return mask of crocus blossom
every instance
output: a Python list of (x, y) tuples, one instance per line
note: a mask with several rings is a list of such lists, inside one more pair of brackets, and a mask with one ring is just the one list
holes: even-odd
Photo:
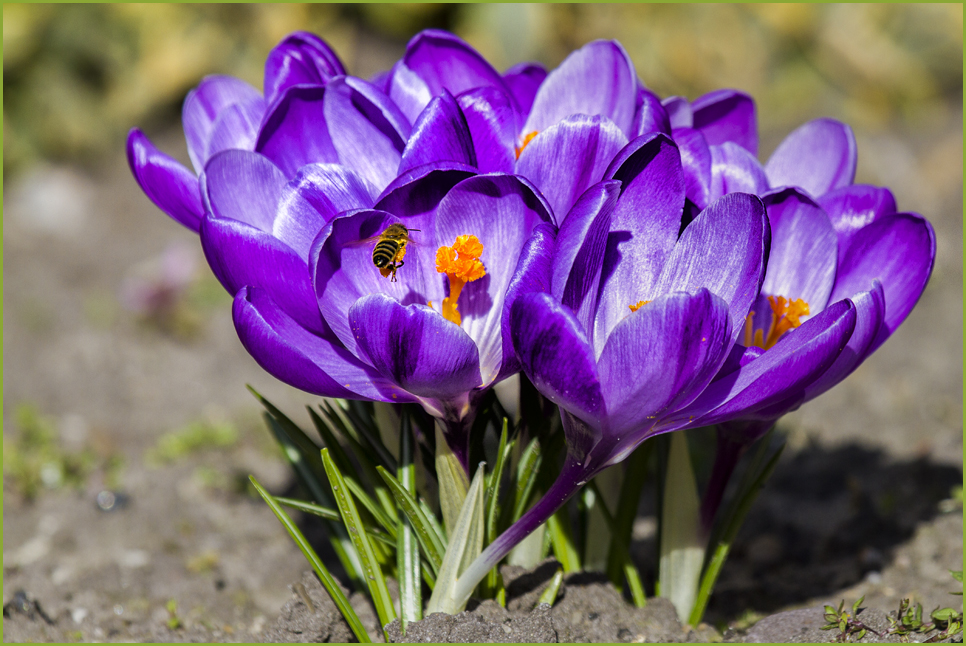
[[(779, 417), (828, 390), (849, 375), (895, 331), (916, 304), (928, 281), (935, 259), (935, 237), (930, 223), (916, 213), (895, 213), (895, 201), (888, 189), (855, 184), (828, 192), (816, 201), (797, 188), (780, 189), (764, 196), (774, 239), (761, 295), (746, 324), (746, 333), (731, 363), (695, 404), (706, 407), (716, 400), (722, 402), (701, 418), (702, 423), (719, 425), (719, 452), (703, 506), (703, 521), (709, 526), (726, 483), (744, 447), (765, 434)], [(768, 344), (777, 327), (779, 337), (794, 337), (813, 320), (847, 298), (855, 307), (857, 324), (838, 360), (822, 371), (814, 373), (791, 392), (750, 404), (745, 391), (761, 389), (756, 380), (742, 374), (760, 373), (767, 363), (776, 371), (794, 372), (797, 357), (780, 344)], [(785, 310), (796, 309), (808, 319), (801, 327), (782, 319), (782, 304)]]
[[(542, 499), (482, 553), (460, 578), (459, 593), (468, 595), (480, 577), (600, 470), (623, 459), (647, 437), (691, 426), (691, 417), (679, 414), (693, 403), (723, 366), (759, 293), (770, 235), (764, 205), (753, 195), (731, 194), (713, 202), (679, 234), (685, 202), (685, 180), (677, 147), (663, 133), (637, 138), (616, 157), (603, 181), (584, 193), (566, 217), (558, 235), (548, 292), (521, 295), (512, 306), (510, 324), (513, 341), (524, 371), (539, 391), (560, 407), (567, 441), (567, 455), (561, 474)], [(838, 355), (854, 324), (854, 310), (846, 301), (813, 327), (817, 333), (800, 335), (803, 368), (828, 365)]]
[[(781, 143), (763, 167), (755, 159), (756, 140), (753, 103), (749, 97), (734, 91), (717, 91), (690, 103), (677, 97), (666, 102), (676, 140), (692, 152), (689, 176), (706, 178), (705, 183), (695, 182), (710, 198), (736, 190), (760, 194), (766, 206), (772, 232), (772, 246), (761, 294), (746, 322), (743, 337), (722, 372), (693, 406), (706, 410), (700, 421), (719, 426), (719, 452), (703, 505), (703, 521), (709, 526), (727, 481), (744, 447), (765, 434), (778, 418), (840, 382), (886, 340), (911, 311), (925, 287), (934, 264), (935, 238), (929, 222), (916, 213), (897, 213), (895, 200), (889, 189), (852, 184), (857, 162), (856, 144), (849, 126), (831, 119), (816, 119), (798, 128)], [(780, 337), (798, 335), (797, 327), (847, 297), (856, 309), (856, 325), (844, 351), (828, 369), (812, 374), (784, 396), (749, 399), (749, 393), (761, 393), (763, 375), (769, 371), (797, 372), (791, 346), (775, 346)], [(710, 172), (698, 173), (700, 159), (710, 159)]]

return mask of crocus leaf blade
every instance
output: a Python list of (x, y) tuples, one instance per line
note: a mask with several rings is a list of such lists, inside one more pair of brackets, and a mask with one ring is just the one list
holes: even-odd
[(396, 616), (383, 573), (374, 553), (371, 543), (344, 479), (329, 454), (328, 449), (321, 449), (321, 458), (340, 512), (354, 545), (362, 560), (365, 574), (371, 597), (382, 627), (388, 625)]
[(254, 477), (249, 476), (253, 485), (295, 541), (314, 569), (323, 585), (347, 622), (355, 637), (362, 643), (368, 643), (372, 641), (345, 595), (339, 586), (337, 581), (328, 571), (323, 563), (297, 526), (277, 502), (260, 484)]

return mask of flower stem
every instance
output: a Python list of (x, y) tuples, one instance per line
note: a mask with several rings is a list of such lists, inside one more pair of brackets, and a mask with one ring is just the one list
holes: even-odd
[(487, 573), (494, 566), (528, 535), (544, 523), (578, 491), (592, 474), (574, 458), (568, 454), (560, 475), (542, 498), (482, 552), (459, 577), (455, 593), (457, 599), (468, 598), (479, 582)]

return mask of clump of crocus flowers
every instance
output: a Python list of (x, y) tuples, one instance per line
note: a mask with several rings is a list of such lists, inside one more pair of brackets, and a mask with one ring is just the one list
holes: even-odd
[[(842, 381), (903, 322), (924, 289), (934, 264), (935, 238), (927, 219), (898, 210), (889, 189), (853, 184), (858, 151), (849, 126), (830, 119), (812, 121), (790, 134), (765, 164), (759, 162), (755, 103), (739, 90), (719, 90), (696, 99), (660, 98), (641, 82), (625, 49), (612, 40), (588, 43), (550, 71), (530, 62), (500, 73), (467, 43), (447, 32), (428, 30), (415, 36), (393, 68), (368, 80), (351, 76), (325, 41), (304, 32), (289, 36), (268, 55), (263, 93), (233, 77), (208, 77), (186, 98), (183, 119), (193, 172), (158, 149), (136, 128), (127, 140), (130, 169), (150, 199), (175, 220), (199, 233), (209, 266), (235, 299), (233, 314), (240, 341), (262, 367), (286, 383), (326, 398), (379, 404), (327, 404), (324, 427), (339, 428), (354, 451), (352, 459), (323, 432), (323, 465), (309, 455), (299, 468), (317, 465), (309, 510), (337, 487), (339, 465), (383, 477), (349, 487), (366, 512), (336, 504), (353, 534), (336, 548), (351, 576), (357, 567), (386, 568), (409, 590), (402, 620), (419, 618), (422, 580), (435, 582), (432, 608), (459, 611), (472, 593), (501, 597), (493, 569), (530, 534), (564, 518), (557, 511), (601, 473), (670, 436), (673, 444), (651, 452), (668, 473), (662, 526), (687, 530), (663, 534), (661, 594), (671, 597), (684, 620), (699, 620), (715, 577), (704, 554), (721, 544), (719, 506), (738, 460), (782, 415)], [(718, 429), (718, 457), (701, 502), (673, 498), (695, 494), (681, 463), (681, 430), (709, 426)], [(430, 532), (435, 502), (415, 486), (416, 467), (428, 470), (448, 519), (445, 532)], [(608, 510), (612, 560), (627, 557), (626, 510)], [(269, 407), (278, 441), (304, 451), (312, 445), (279, 410)], [(397, 543), (398, 562), (357, 538), (367, 522)], [(521, 381), (519, 396), (494, 395), (493, 386), (513, 376)], [(565, 553), (565, 535), (551, 530), (554, 553)], [(494, 431), (500, 437), (495, 455), (483, 438)], [(396, 613), (377, 603), (382, 621)], [(420, 558), (433, 570), (420, 578)]]

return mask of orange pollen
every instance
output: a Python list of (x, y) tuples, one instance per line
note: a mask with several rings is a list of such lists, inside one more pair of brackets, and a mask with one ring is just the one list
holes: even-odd
[(529, 133), (522, 138), (522, 142), (520, 146), (515, 146), (515, 151), (516, 159), (520, 159), (519, 158), (523, 151), (532, 140), (534, 138), (539, 134), (537, 130)]
[(633, 312), (635, 312), (642, 307), (650, 302), (649, 300), (642, 300), (637, 303), (638, 304), (628, 305), (629, 309)]
[(442, 313), (444, 317), (458, 325), (461, 325), (461, 316), (457, 309), (457, 302), (462, 289), (465, 284), (482, 278), (487, 273), (480, 259), (483, 249), (483, 245), (475, 235), (459, 235), (452, 247), (442, 246), (438, 248), (436, 256), (436, 267), (438, 272), (446, 274), (449, 280), (450, 295), (444, 298), (442, 304)]
[(753, 345), (767, 350), (774, 346), (785, 333), (801, 325), (800, 317), (810, 315), (809, 305), (802, 299), (791, 301), (783, 297), (768, 296), (769, 303), (772, 311), (772, 319), (767, 338), (765, 337), (763, 329), (753, 330), (753, 321), (754, 311), (750, 312), (745, 322), (744, 339), (744, 344), (747, 348)]

